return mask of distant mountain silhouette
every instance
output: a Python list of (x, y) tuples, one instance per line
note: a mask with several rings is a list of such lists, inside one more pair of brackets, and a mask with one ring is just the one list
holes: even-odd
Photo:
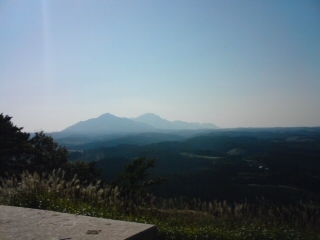
[(190, 123), (182, 121), (169, 121), (165, 119), (163, 119), (159, 116), (152, 113), (147, 113), (135, 118), (130, 118), (135, 121), (147, 124), (155, 128), (161, 129), (176, 130), (187, 130), (208, 129), (216, 129), (220, 128), (215, 125), (210, 123), (206, 123), (202, 124), (196, 122)]
[(97, 118), (90, 119), (85, 121), (81, 121), (63, 130), (62, 132), (79, 133), (105, 134), (108, 133), (128, 133), (147, 132), (151, 132), (157, 130), (152, 127), (144, 123), (139, 122), (131, 120), (127, 118), (120, 118), (108, 113), (102, 115)]
[(56, 138), (67, 138), (65, 137), (79, 138), (80, 136), (82, 142), (91, 142), (90, 136), (113, 135), (125, 134), (153, 132), (153, 133), (158, 132), (183, 130), (192, 130), (215, 129), (219, 128), (213, 124), (208, 123), (204, 124), (196, 123), (191, 123), (180, 121), (174, 121), (172, 122), (164, 119), (152, 113), (147, 113), (136, 118), (129, 119), (127, 118), (121, 118), (113, 115), (109, 113), (107, 113), (95, 118), (89, 119), (85, 121), (81, 121), (75, 124), (70, 126), (63, 130), (59, 132), (52, 133), (51, 135)]

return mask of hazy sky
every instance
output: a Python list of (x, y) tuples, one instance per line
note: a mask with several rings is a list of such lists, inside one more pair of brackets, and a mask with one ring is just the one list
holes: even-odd
[(13, 122), (26, 131), (59, 131), (81, 120), (97, 117), (108, 112), (120, 117), (136, 117), (147, 112), (152, 112), (168, 120), (210, 122), (222, 127), (320, 126), (320, 2), (316, 0), (234, 0), (208, 1), (150, 0), (111, 1), (57, 0), (0, 0), (0, 112), (13, 117)]

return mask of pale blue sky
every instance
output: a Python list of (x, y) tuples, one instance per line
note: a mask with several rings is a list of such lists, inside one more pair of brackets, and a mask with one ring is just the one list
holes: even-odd
[(120, 117), (136, 117), (147, 112), (152, 112), (168, 120), (210, 122), (222, 127), (271, 127), (294, 126), (320, 126), (320, 2), (316, 0), (232, 0), (228, 1), (200, 0), (187, 1), (169, 0), (122, 1), (46, 0), (0, 0), (0, 112), (13, 117), (13, 122), (27, 131), (59, 131), (81, 120), (97, 117), (108, 112)]

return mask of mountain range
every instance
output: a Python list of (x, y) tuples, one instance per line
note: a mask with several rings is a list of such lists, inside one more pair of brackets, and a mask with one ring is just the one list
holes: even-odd
[(209, 129), (217, 129), (220, 128), (211, 123), (204, 123), (202, 124), (195, 122), (190, 123), (182, 121), (169, 121), (160, 117), (160, 116), (156, 115), (152, 113), (147, 113), (135, 118), (130, 118), (133, 120), (137, 122), (139, 122), (147, 124), (155, 128), (169, 130), (188, 130)]
[(182, 121), (169, 121), (158, 116), (152, 113), (147, 113), (140, 116), (136, 118), (121, 118), (108, 113), (102, 115), (97, 118), (93, 118), (85, 121), (81, 121), (75, 124), (68, 127), (59, 133), (89, 134), (87, 133), (98, 134), (131, 133), (156, 132), (167, 130), (189, 130), (212, 129), (219, 129), (216, 125), (210, 123), (206, 123), (202, 124), (196, 122), (190, 123)]

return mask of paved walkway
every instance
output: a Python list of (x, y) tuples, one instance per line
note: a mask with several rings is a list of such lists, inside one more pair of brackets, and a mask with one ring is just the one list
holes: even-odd
[(0, 205), (0, 240), (99, 240), (121, 240), (125, 239), (132, 240), (146, 239), (151, 240), (156, 238), (157, 229), (154, 225), (136, 223), (99, 218), (76, 215), (49, 211)]

